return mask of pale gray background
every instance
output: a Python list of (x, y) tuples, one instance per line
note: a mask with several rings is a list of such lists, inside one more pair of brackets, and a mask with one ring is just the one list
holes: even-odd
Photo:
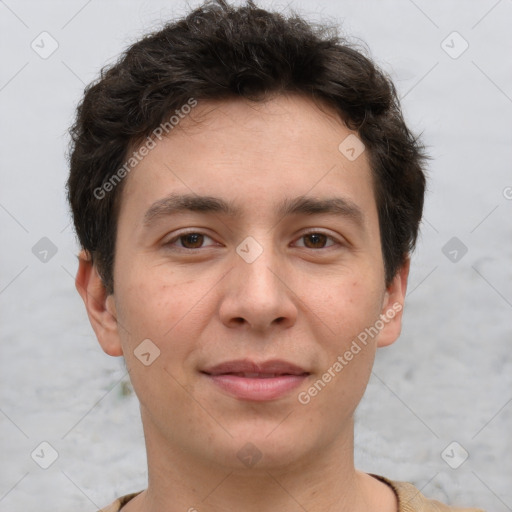
[[(512, 279), (512, 190), (512, 51), (512, 0), (452, 1), (401, 0), (320, 2), (291, 2), (311, 19), (343, 22), (346, 32), (367, 42), (376, 60), (393, 77), (402, 97), (405, 116), (415, 132), (423, 132), (433, 158), (422, 233), (413, 262), (402, 337), (395, 345), (379, 352), (373, 376), (357, 415), (356, 458), (359, 469), (414, 483), (427, 495), (452, 504), (475, 505), (497, 512), (512, 511)], [(146, 487), (144, 447), (138, 407), (120, 359), (110, 358), (100, 350), (73, 282), (77, 250), (65, 200), (67, 130), (85, 85), (128, 44), (169, 17), (182, 14), (187, 8), (183, 1), (8, 1), (0, 3), (0, 29), (2, 64), (0, 69), (1, 147), (0, 218), (2, 238), (0, 277), (1, 358), (0, 431), (1, 455), (0, 512), (42, 511), (92, 511), (120, 495)], [(42, 441), (48, 441), (60, 454), (54, 464), (44, 471), (29, 456)], [(454, 440), (469, 452), (469, 457), (457, 470), (449, 467), (440, 454)], [(30, 46), (42, 31), (48, 31), (60, 46), (48, 59), (42, 59)], [(455, 30), (470, 44), (468, 50), (454, 60), (440, 45)], [(31, 251), (41, 237), (49, 237), (58, 252), (44, 264)], [(455, 264), (441, 250), (454, 235), (469, 249)], [(447, 43), (457, 52), (463, 42), (452, 37)], [(283, 7), (285, 3), (261, 2), (261, 6)]]

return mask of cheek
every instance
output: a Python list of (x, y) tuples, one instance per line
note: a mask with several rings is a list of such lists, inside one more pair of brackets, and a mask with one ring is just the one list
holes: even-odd
[[(323, 335), (312, 333), (313, 339), (317, 340), (323, 351), (319, 373), (320, 382), (316, 386), (318, 393), (324, 395), (316, 402), (326, 415), (344, 415), (355, 407), (362, 396), (371, 372), (376, 350), (376, 338), (371, 335), (370, 329), (379, 318), (381, 307), (381, 290), (371, 284), (377, 280), (353, 279), (336, 285), (336, 289), (323, 297), (312, 294), (311, 308), (316, 303), (316, 316), (321, 319), (324, 326), (322, 330)], [(336, 410), (329, 409), (332, 403), (338, 403), (340, 408)], [(310, 390), (315, 395), (315, 389)]]
[[(152, 365), (166, 372), (159, 376), (166, 383), (172, 377), (184, 384), (187, 380), (185, 364), (194, 352), (199, 349), (196, 342), (200, 337), (212, 315), (212, 304), (204, 297), (210, 286), (205, 280), (179, 279), (174, 274), (163, 277), (163, 270), (157, 267), (143, 273), (133, 266), (131, 271), (125, 274), (118, 289), (119, 296), (118, 319), (125, 328), (120, 330), (124, 354), (135, 388), (138, 382), (144, 388), (151, 388), (159, 384), (147, 380), (147, 369), (137, 355), (143, 341), (159, 355)], [(150, 339), (150, 343), (144, 341)]]
[(159, 358), (166, 355), (164, 340), (172, 336), (173, 326), (178, 323), (183, 306), (183, 299), (172, 300), (166, 286), (156, 283), (151, 278), (134, 279), (135, 275), (122, 275), (122, 279), (118, 280), (119, 286), (116, 287), (117, 300), (116, 305), (118, 315), (119, 329), (123, 351), (127, 366), (132, 371), (137, 372), (145, 362), (139, 353), (141, 348), (145, 346), (149, 350), (143, 351), (157, 354)]
[(307, 306), (323, 324), (329, 336), (327, 338), (334, 349), (341, 350), (364, 329), (370, 326), (378, 319), (381, 309), (382, 293), (380, 289), (373, 284), (377, 279), (367, 279), (363, 278), (342, 279), (337, 282), (335, 278), (330, 281), (329, 286), (322, 289), (312, 286), (306, 294), (307, 298), (304, 302)]
[[(118, 293), (123, 298), (119, 301), (118, 318), (124, 329), (120, 329), (124, 357), (133, 387), (143, 407), (148, 411), (156, 411), (162, 409), (162, 403), (173, 410), (187, 407), (188, 393), (185, 388), (187, 379), (183, 374), (183, 362), (195, 348), (189, 341), (198, 338), (197, 329), (201, 329), (200, 319), (205, 315), (199, 306), (193, 307), (198, 300), (193, 294), (186, 295), (181, 287), (162, 284), (152, 277), (131, 279), (124, 276), (123, 286), (119, 286)], [(184, 286), (190, 291), (191, 284)]]

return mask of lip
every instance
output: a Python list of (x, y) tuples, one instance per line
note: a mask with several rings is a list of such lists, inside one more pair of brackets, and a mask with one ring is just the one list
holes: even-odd
[(260, 362), (256, 362), (249, 359), (243, 359), (241, 360), (237, 360), (227, 361), (204, 369), (203, 372), (212, 375), (217, 375), (231, 373), (252, 373), (288, 375), (301, 375), (308, 372), (304, 369), (292, 363), (282, 360), (276, 359)]
[(275, 400), (284, 396), (297, 387), (309, 376), (309, 372), (295, 364), (282, 360), (273, 360), (258, 362), (246, 359), (242, 360), (228, 361), (205, 369), (201, 371), (213, 384), (219, 387), (225, 392), (241, 400), (262, 401)]

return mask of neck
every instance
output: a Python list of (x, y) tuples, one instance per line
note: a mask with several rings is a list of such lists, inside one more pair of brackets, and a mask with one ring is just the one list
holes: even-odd
[(382, 493), (383, 484), (365, 474), (355, 471), (353, 457), (353, 420), (340, 435), (336, 444), (303, 456), (299, 459), (291, 457), (289, 463), (281, 465), (265, 465), (263, 460), (252, 467), (245, 468), (224, 466), (189, 453), (184, 453), (179, 447), (169, 446), (169, 441), (145, 423), (144, 427), (148, 460), (148, 489), (122, 509), (128, 512), (218, 512), (228, 510), (242, 510), (246, 512), (290, 512), (300, 510), (311, 512), (348, 512), (373, 510), (377, 498), (375, 491)]

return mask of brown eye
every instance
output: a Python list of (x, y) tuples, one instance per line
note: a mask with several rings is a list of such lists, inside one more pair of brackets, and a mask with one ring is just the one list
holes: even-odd
[[(308, 233), (302, 236), (301, 239), (304, 240), (304, 245), (301, 246), (311, 249), (322, 249), (328, 247), (326, 244), (329, 240), (334, 241), (332, 237), (327, 235), (320, 232), (311, 232), (313, 233)], [(334, 245), (332, 242), (330, 245)]]
[[(189, 231), (176, 236), (163, 245), (168, 249), (178, 251), (189, 251), (207, 248), (213, 246), (211, 242), (215, 242), (211, 237), (203, 233), (199, 232)], [(210, 245), (203, 245), (208, 243), (208, 239), (210, 241)]]
[(310, 241), (310, 244), (306, 243), (305, 242), (306, 247), (311, 248), (320, 248), (324, 247), (327, 240), (327, 236), (319, 233), (312, 233), (314, 234), (309, 234), (304, 236), (304, 239)]
[(196, 249), (201, 247), (204, 241), (204, 235), (197, 233), (188, 233), (177, 238), (180, 240), (182, 247), (189, 249)]

